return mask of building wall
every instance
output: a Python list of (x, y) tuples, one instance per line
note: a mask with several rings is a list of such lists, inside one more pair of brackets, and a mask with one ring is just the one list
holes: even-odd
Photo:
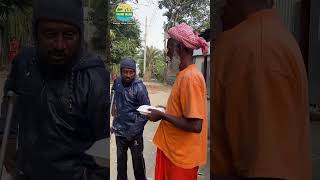
[(300, 24), (301, 4), (301, 0), (274, 0), (275, 6), (283, 20), (286, 25), (291, 32), (293, 33), (299, 43), (301, 39), (300, 33), (301, 31)]
[(309, 48), (309, 54), (308, 69), (309, 83), (309, 87), (310, 103), (313, 104), (320, 104), (320, 60), (319, 62), (320, 56), (319, 50), (320, 48), (320, 1), (318, 0), (311, 0), (310, 19), (310, 27)]
[[(208, 55), (207, 60), (207, 74), (206, 81), (207, 93), (210, 98), (210, 58)], [(204, 57), (202, 56), (195, 56), (194, 58), (194, 62), (198, 68), (199, 70), (199, 71), (203, 72), (204, 70)]]

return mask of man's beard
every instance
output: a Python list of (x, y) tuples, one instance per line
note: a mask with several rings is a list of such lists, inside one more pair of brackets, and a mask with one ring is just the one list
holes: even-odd
[(123, 76), (122, 78), (122, 84), (126, 87), (130, 86), (133, 82), (135, 79), (136, 78), (130, 79), (125, 79)]
[(68, 61), (66, 61), (62, 64), (57, 64), (51, 63), (46, 60), (47, 56), (43, 56), (43, 55), (39, 57), (40, 59), (40, 63), (42, 70), (46, 75), (47, 73), (47, 77), (51, 79), (63, 79), (70, 73), (71, 73), (73, 65), (74, 65), (74, 60), (73, 58)]
[(180, 58), (177, 52), (175, 50), (171, 61), (168, 66), (168, 70), (170, 74), (175, 75), (180, 71), (179, 67), (181, 63), (181, 62)]

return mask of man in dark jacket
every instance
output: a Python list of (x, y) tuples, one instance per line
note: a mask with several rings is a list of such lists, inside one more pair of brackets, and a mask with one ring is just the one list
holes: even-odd
[[(92, 157), (85, 154), (86, 150), (92, 146), (94, 142), (109, 137), (109, 93), (110, 79), (102, 60), (96, 57), (87, 55), (84, 51), (84, 43), (83, 34), (84, 30), (83, 19), (83, 9), (81, 0), (33, 0), (33, 30), (35, 42), (35, 48), (24, 49), (14, 60), (10, 74), (5, 84), (4, 92), (5, 96), (8, 91), (14, 91), (18, 96), (16, 101), (14, 117), (15, 121), (10, 136), (10, 142), (18, 138), (18, 146), (16, 168), (12, 169), (12, 158), (13, 150), (12, 145), (15, 143), (9, 143), (9, 151), (6, 157), (6, 168), (11, 174), (15, 174), (15, 180), (78, 180), (82, 179), (95, 180), (109, 179), (109, 170), (98, 166)], [(4, 97), (2, 105), (2, 120), (5, 115), (7, 104), (7, 97)], [(16, 123), (19, 127), (17, 135)]]
[(145, 164), (143, 156), (143, 132), (147, 119), (144, 115), (139, 114), (137, 110), (141, 105), (150, 105), (150, 101), (148, 95), (147, 89), (141, 80), (136, 79), (136, 62), (132, 59), (126, 58), (121, 61), (120, 68), (121, 76), (116, 79), (112, 88), (115, 92), (114, 105), (114, 117), (112, 129), (115, 132), (117, 149), (117, 170), (118, 174), (117, 179), (120, 180), (127, 180), (127, 154), (128, 148), (130, 148), (132, 157), (134, 173), (136, 180), (146, 180), (145, 169)]

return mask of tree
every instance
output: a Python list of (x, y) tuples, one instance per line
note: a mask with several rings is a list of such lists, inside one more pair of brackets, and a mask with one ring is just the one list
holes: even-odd
[[(156, 47), (150, 46), (152, 47), (147, 47), (146, 62), (146, 71), (144, 75), (144, 79), (147, 81), (151, 80), (152, 78), (157, 80), (162, 81), (164, 80), (163, 73), (164, 70), (166, 65), (163, 59), (163, 53), (161, 50), (154, 48)], [(143, 67), (143, 58), (143, 54), (141, 50), (140, 57), (139, 67)], [(143, 70), (143, 68), (142, 68), (142, 72)]]
[(32, 3), (32, 0), (7, 0), (5, 1), (1, 1), (0, 4), (0, 27), (6, 21), (9, 14), (17, 10), (19, 10), (23, 11), (25, 7), (31, 7)]
[(141, 41), (140, 37), (141, 31), (139, 28), (139, 24), (137, 20), (135, 19), (133, 20), (134, 24), (130, 25), (126, 25), (112, 24), (111, 27), (111, 61), (114, 63), (119, 63), (122, 58), (125, 57), (131, 57), (133, 58), (137, 56), (141, 47)]
[(173, 27), (176, 23), (180, 23), (184, 22), (191, 26), (197, 31), (203, 31), (206, 29), (210, 27), (210, 0), (200, 0), (202, 1), (194, 0), (160, 0), (159, 3), (159, 8), (161, 9), (166, 8), (167, 10), (164, 14), (167, 18), (168, 22), (164, 25), (165, 30), (167, 30), (171, 27)]
[[(139, 49), (141, 46), (140, 32), (138, 20), (134, 19), (132, 20), (133, 24), (128, 25), (114, 24), (114, 10), (119, 2), (123, 2), (119, 0), (111, 0), (111, 5), (112, 11), (111, 9), (109, 16), (113, 18), (111, 18), (110, 32), (111, 44), (111, 63), (119, 63), (123, 57), (136, 57), (139, 52)], [(100, 51), (104, 51), (106, 48), (106, 33), (107, 22), (106, 18), (107, 12), (105, 8), (103, 8), (106, 1), (104, 0), (95, 0), (91, 14), (92, 21), (97, 30), (94, 35), (92, 39), (92, 44), (94, 45), (94, 49)]]
[[(96, 29), (91, 40), (91, 42), (93, 46), (93, 50), (95, 50), (97, 52), (101, 53), (105, 52), (106, 47), (106, 43), (107, 25), (108, 22), (106, 17), (107, 15), (107, 11), (106, 7), (107, 5), (105, 0), (96, 0), (90, 2), (91, 10), (89, 13), (90, 20), (93, 26), (95, 26), (95, 30)], [(88, 5), (88, 1), (85, 1), (85, 4)]]
[(16, 36), (22, 45), (26, 44), (30, 41), (31, 35), (31, 24), (32, 10), (31, 6), (32, 4), (32, 0), (8, 0), (0, 2), (0, 49), (1, 65), (7, 64), (7, 53), (8, 49), (9, 37)]
[[(195, 31), (200, 32), (204, 31), (210, 27), (210, 0), (200, 0), (202, 1), (196, 0), (160, 0), (159, 3), (159, 8), (161, 9), (165, 8), (167, 10), (163, 15), (167, 17), (167, 21), (164, 25), (164, 31), (167, 32), (169, 28), (170, 28), (176, 25), (176, 23), (180, 23), (179, 24), (184, 22), (191, 26)], [(167, 78), (166, 75), (166, 71), (165, 69), (163, 76)], [(166, 49), (166, 46), (163, 48)], [(164, 57), (162, 58), (165, 58), (165, 54)]]

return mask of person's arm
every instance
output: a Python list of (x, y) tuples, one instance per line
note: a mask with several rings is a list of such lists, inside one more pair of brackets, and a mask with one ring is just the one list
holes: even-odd
[(90, 122), (92, 128), (92, 132), (94, 137), (94, 141), (98, 141), (98, 140), (106, 138), (110, 136), (110, 129), (109, 122), (110, 114), (109, 116), (110, 98), (110, 82), (109, 73), (103, 68), (98, 68), (93, 71), (89, 72), (90, 74), (90, 80), (88, 100), (88, 119)]
[(140, 105), (149, 105), (151, 104), (150, 101), (148, 94), (148, 92), (146, 86), (144, 84), (140, 84), (139, 86), (139, 90), (137, 95), (137, 99), (138, 99)]
[(190, 118), (179, 118), (162, 112), (154, 109), (149, 109), (150, 112), (151, 110), (151, 114), (149, 117), (150, 120), (154, 122), (161, 120), (164, 120), (169, 122), (176, 126), (178, 128), (188, 132), (199, 133), (202, 131), (202, 119)]
[(196, 133), (200, 133), (202, 130), (202, 119), (197, 119), (187, 118), (189, 119), (183, 118), (177, 118), (168, 114), (165, 114), (163, 118), (163, 120), (167, 121), (173, 124), (177, 127), (183, 130), (190, 132)]
[(157, 121), (162, 119), (171, 123), (175, 126), (185, 131), (196, 133), (200, 133), (202, 130), (202, 123), (205, 118), (206, 114), (206, 102), (205, 89), (204, 84), (198, 81), (202, 80), (197, 77), (193, 77), (188, 79), (181, 82), (180, 94), (181, 110), (182, 108), (183, 117), (176, 117), (171, 115), (167, 113), (163, 113), (157, 110), (148, 109), (152, 112), (149, 118), (152, 121)]

